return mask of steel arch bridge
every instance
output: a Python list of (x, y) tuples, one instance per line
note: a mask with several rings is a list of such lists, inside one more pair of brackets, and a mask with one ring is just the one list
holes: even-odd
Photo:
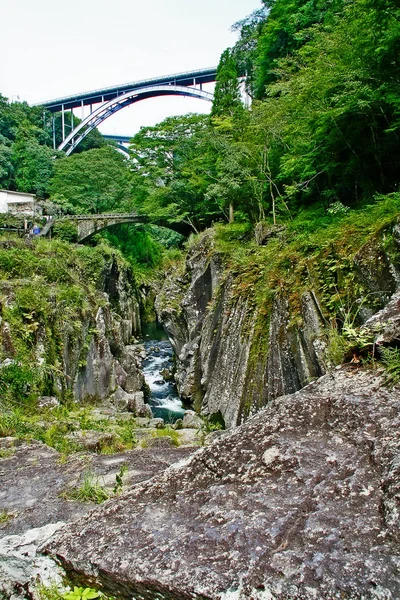
[[(149, 98), (172, 95), (193, 97), (212, 102), (213, 94), (202, 89), (203, 84), (215, 81), (217, 68), (213, 67), (208, 69), (170, 75), (102, 89), (62, 98), (37, 104), (46, 108), (53, 113), (61, 112), (62, 118), (62, 143), (58, 146), (58, 150), (64, 150), (67, 155), (71, 154), (81, 141), (96, 127), (114, 113), (136, 102)], [(73, 109), (81, 107), (83, 116), (83, 106), (90, 106), (90, 114), (84, 118), (77, 127), (73, 128)], [(53, 144), (55, 148), (55, 129), (53, 116)], [(66, 114), (70, 110), (70, 124), (67, 123)], [(94, 111), (93, 104), (100, 104)], [(70, 128), (70, 133), (66, 136), (66, 129)]]

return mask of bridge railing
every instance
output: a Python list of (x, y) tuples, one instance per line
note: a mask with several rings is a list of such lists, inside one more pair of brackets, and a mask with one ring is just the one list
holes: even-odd
[(119, 219), (126, 219), (138, 217), (143, 217), (146, 215), (139, 215), (138, 213), (132, 212), (130, 213), (109, 213), (74, 215), (63, 215), (62, 217), (58, 217), (59, 220), (63, 219), (68, 220), (96, 220)]

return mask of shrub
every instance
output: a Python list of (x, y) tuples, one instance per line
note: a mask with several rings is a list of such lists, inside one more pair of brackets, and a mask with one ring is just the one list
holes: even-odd
[(380, 350), (382, 358), (382, 361), (385, 367), (386, 375), (386, 381), (391, 385), (396, 385), (400, 383), (400, 348), (382, 347)]

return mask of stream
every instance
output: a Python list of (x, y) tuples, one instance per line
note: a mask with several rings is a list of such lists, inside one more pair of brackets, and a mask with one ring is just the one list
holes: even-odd
[(151, 323), (143, 326), (143, 342), (146, 352), (146, 357), (142, 366), (146, 382), (150, 389), (150, 397), (147, 401), (151, 407), (155, 418), (162, 418), (167, 422), (171, 423), (175, 422), (178, 418), (182, 418), (185, 410), (179, 397), (177, 391), (174, 381), (166, 381), (161, 373), (166, 369), (171, 371), (173, 366), (173, 350), (166, 334), (161, 326), (157, 323)]

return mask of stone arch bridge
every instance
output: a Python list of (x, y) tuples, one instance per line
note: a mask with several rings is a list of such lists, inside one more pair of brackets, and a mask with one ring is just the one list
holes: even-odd
[(46, 236), (56, 222), (69, 221), (75, 222), (77, 226), (77, 242), (84, 242), (97, 232), (117, 224), (130, 223), (146, 223), (168, 228), (186, 237), (192, 230), (190, 226), (184, 222), (168, 223), (165, 220), (152, 218), (132, 212), (132, 213), (87, 214), (83, 215), (68, 215), (61, 217), (51, 218), (43, 228), (39, 235)]

